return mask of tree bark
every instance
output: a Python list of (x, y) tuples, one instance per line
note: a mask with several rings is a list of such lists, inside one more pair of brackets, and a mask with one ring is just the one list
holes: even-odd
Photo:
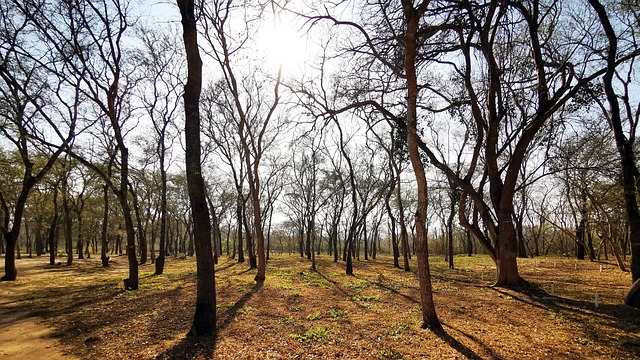
[(437, 316), (433, 299), (432, 288), (428, 258), (428, 253), (426, 221), (428, 201), (427, 192), (427, 184), (425, 172), (418, 149), (417, 120), (417, 106), (418, 92), (417, 75), (415, 67), (418, 42), (417, 36), (421, 15), (426, 11), (429, 1), (421, 2), (419, 9), (414, 9), (413, 1), (407, 0), (402, 1), (406, 25), (406, 32), (404, 36), (405, 54), (404, 58), (407, 92), (406, 100), (407, 104), (407, 139), (409, 154), (417, 184), (418, 192), (417, 207), (415, 217), (416, 236), (415, 241), (421, 299), (422, 315), (422, 328), (428, 328), (434, 330), (441, 330), (442, 326)]
[(214, 268), (215, 268), (212, 251), (210, 218), (206, 200), (206, 191), (201, 169), (200, 124), (199, 101), (201, 92), (202, 76), (202, 65), (197, 40), (197, 31), (193, 0), (176, 0), (181, 16), (183, 31), (183, 39), (186, 53), (188, 69), (188, 77), (184, 90), (186, 154), (185, 159), (189, 198), (193, 219), (196, 251), (197, 273), (196, 308), (192, 326), (188, 335), (206, 335), (213, 334), (216, 329), (216, 301)]

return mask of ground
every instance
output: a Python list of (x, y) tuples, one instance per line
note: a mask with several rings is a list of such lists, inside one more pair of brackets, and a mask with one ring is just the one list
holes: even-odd
[(318, 257), (318, 272), (311, 271), (309, 261), (295, 256), (275, 254), (268, 264), (267, 279), (261, 287), (252, 281), (256, 271), (225, 257), (216, 268), (218, 336), (186, 338), (194, 311), (195, 259), (168, 260), (165, 275), (153, 276), (153, 265), (145, 264), (140, 267), (140, 290), (124, 292), (122, 280), (127, 276), (127, 257), (115, 257), (111, 267), (101, 269), (99, 259), (75, 260), (72, 266), (49, 266), (45, 257), (17, 260), (18, 281), (0, 283), (0, 358), (5, 359), (193, 359), (310, 359), (314, 358), (411, 359), (429, 358), (536, 359), (559, 358), (640, 359), (640, 311), (624, 306), (623, 300), (630, 283), (630, 274), (622, 272), (611, 263), (548, 257), (518, 260), (521, 275), (532, 284), (525, 289), (510, 290), (490, 287), (495, 275), (490, 258), (478, 255), (455, 257), (456, 270), (449, 270), (441, 258), (431, 257), (435, 304), (446, 333), (436, 333), (420, 328), (421, 316), (416, 275), (393, 267), (390, 257), (354, 262), (355, 276), (344, 276), (344, 263), (334, 264), (327, 255)]

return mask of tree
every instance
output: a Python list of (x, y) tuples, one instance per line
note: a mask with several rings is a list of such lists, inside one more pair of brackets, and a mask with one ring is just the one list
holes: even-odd
[(141, 39), (143, 46), (142, 51), (137, 55), (144, 76), (141, 84), (140, 98), (151, 121), (155, 135), (153, 139), (154, 153), (157, 158), (160, 175), (161, 194), (159, 210), (160, 227), (159, 254), (155, 262), (155, 275), (163, 274), (165, 261), (167, 229), (167, 160), (175, 135), (170, 132), (178, 114), (180, 94), (182, 82), (180, 78), (183, 72), (184, 59), (180, 57), (179, 50), (175, 45), (175, 35), (171, 32), (164, 30), (154, 30), (141, 27), (138, 34)]
[(596, 13), (607, 38), (608, 46), (606, 54), (606, 71), (602, 79), (606, 98), (609, 106), (609, 123), (613, 131), (621, 161), (622, 173), (622, 183), (624, 190), (625, 207), (629, 224), (629, 234), (631, 245), (631, 269), (633, 285), (625, 300), (627, 305), (640, 308), (640, 260), (640, 210), (638, 209), (637, 198), (638, 191), (637, 186), (640, 176), (634, 155), (633, 146), (635, 135), (635, 129), (638, 123), (638, 117), (627, 116), (627, 120), (632, 130), (628, 136), (623, 132), (620, 104), (614, 86), (614, 81), (620, 58), (618, 46), (618, 37), (605, 8), (599, 0), (589, 0), (590, 5)]
[[(343, 107), (327, 106), (322, 110), (334, 118), (336, 114), (351, 110), (372, 107), (383, 116), (397, 122), (400, 127), (406, 130), (408, 151), (418, 188), (417, 212), (415, 217), (416, 235), (416, 249), (422, 308), (423, 328), (441, 329), (433, 301), (428, 256), (426, 221), (428, 201), (425, 167), (421, 157), (419, 147), (424, 151), (424, 143), (418, 136), (418, 105), (419, 93), (426, 87), (419, 84), (419, 76), (418, 67), (425, 57), (420, 51), (426, 48), (428, 40), (440, 34), (448, 17), (435, 18), (434, 25), (423, 23), (423, 17), (441, 12), (436, 3), (431, 10), (432, 1), (426, 0), (414, 5), (412, 1), (405, 0), (398, 3), (379, 3), (363, 7), (364, 11), (371, 11), (363, 16), (364, 25), (351, 21), (342, 21), (328, 14), (309, 17), (314, 22), (327, 20), (335, 24), (345, 26), (354, 32), (350, 37), (347, 51), (363, 59), (353, 73), (354, 85), (341, 96), (348, 101)], [(386, 76), (381, 81), (362, 81), (360, 74)], [(389, 78), (398, 81), (396, 89), (399, 93), (385, 94), (383, 90), (388, 89), (390, 83)], [(398, 115), (393, 113), (385, 106), (389, 96), (389, 105), (398, 103)], [(369, 87), (380, 83), (385, 84), (381, 88)], [(350, 165), (351, 177), (354, 171)]]
[[(250, 33), (250, 19), (245, 24), (244, 34), (240, 34), (241, 39), (237, 44), (231, 43), (233, 36), (229, 27), (230, 20), (234, 15), (234, 6), (230, 3), (214, 1), (210, 9), (205, 8), (204, 15), (204, 20), (207, 26), (212, 28), (212, 33), (205, 32), (205, 37), (212, 50), (211, 55), (222, 71), (224, 85), (223, 90), (225, 106), (233, 116), (245, 163), (253, 216), (254, 232), (256, 237), (258, 261), (257, 265), (258, 271), (254, 279), (259, 282), (264, 280), (266, 275), (266, 266), (265, 243), (262, 221), (262, 212), (260, 200), (261, 188), (260, 166), (262, 158), (267, 148), (273, 144), (276, 135), (280, 132), (281, 126), (270, 127), (277, 116), (276, 109), (280, 100), (279, 90), (282, 71), (282, 64), (279, 68), (273, 82), (273, 98), (269, 99), (264, 93), (261, 81), (256, 81), (260, 75), (257, 70), (252, 70), (249, 74), (243, 75), (236, 66), (232, 55), (241, 49)], [(256, 17), (258, 19), (264, 14), (260, 9)], [(264, 104), (269, 104), (265, 109)], [(246, 236), (251, 236), (249, 231)]]
[[(0, 23), (2, 27), (0, 53), (0, 77), (3, 81), (0, 85), (0, 132), (5, 139), (15, 146), (22, 169), (22, 180), (14, 198), (0, 189), (0, 204), (3, 216), (1, 228), (3, 239), (6, 245), (5, 274), (1, 279), (11, 281), (16, 279), (15, 249), (20, 233), (26, 204), (29, 194), (36, 184), (41, 181), (54, 165), (75, 134), (75, 118), (65, 118), (65, 114), (54, 107), (48, 108), (47, 103), (56, 99), (60, 100), (62, 107), (67, 104), (60, 96), (70, 90), (70, 102), (78, 101), (78, 92), (60, 83), (48, 85), (48, 67), (55, 68), (60, 65), (55, 52), (50, 50), (54, 44), (45, 42), (44, 46), (36, 46), (40, 41), (38, 37), (38, 28), (28, 14), (23, 11), (22, 4), (3, 3), (0, 7)], [(11, 197), (14, 201), (9, 204)]]
[(417, 80), (418, 76), (416, 72), (416, 61), (418, 56), (420, 21), (430, 4), (430, 0), (422, 1), (416, 9), (411, 1), (403, 0), (403, 12), (406, 23), (406, 32), (404, 36), (404, 68), (406, 83), (406, 105), (407, 113), (406, 120), (408, 152), (416, 179), (418, 190), (418, 203), (415, 215), (416, 237), (416, 248), (423, 320), (421, 328), (441, 329), (441, 325), (435, 311), (435, 306), (432, 296), (432, 290), (428, 257), (427, 234), (426, 223), (428, 202), (426, 177), (423, 163), (418, 150), (417, 115), (417, 105), (419, 88)]
[(216, 325), (216, 301), (214, 267), (214, 262), (211, 244), (211, 230), (209, 214), (206, 198), (205, 186), (201, 168), (200, 115), (199, 107), (202, 79), (202, 63), (198, 47), (196, 19), (193, 0), (177, 0), (177, 4), (180, 11), (183, 30), (183, 38), (188, 69), (184, 90), (185, 124), (186, 152), (185, 158), (190, 204), (193, 220), (197, 267), (197, 280), (196, 307), (193, 323), (188, 335), (207, 335), (215, 333)]

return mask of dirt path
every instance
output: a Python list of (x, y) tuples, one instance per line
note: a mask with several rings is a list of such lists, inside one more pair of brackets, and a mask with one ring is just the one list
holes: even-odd
[[(0, 282), (0, 359), (45, 359), (49, 360), (66, 359), (76, 359), (71, 354), (66, 352), (55, 334), (55, 328), (35, 313), (49, 310), (33, 308), (29, 305), (29, 294), (36, 290), (46, 288), (48, 280), (46, 276), (49, 270), (47, 266), (47, 258), (24, 258), (17, 261), (19, 275), (17, 280), (13, 282)], [(4, 259), (0, 258), (3, 264)]]
[(26, 314), (15, 314), (17, 315), (3, 316), (0, 326), (0, 358), (16, 360), (21, 359), (46, 359), (50, 360), (65, 359), (72, 359), (75, 358), (61, 351), (59, 341), (51, 336), (53, 329), (45, 325), (42, 320), (35, 317), (30, 317)]

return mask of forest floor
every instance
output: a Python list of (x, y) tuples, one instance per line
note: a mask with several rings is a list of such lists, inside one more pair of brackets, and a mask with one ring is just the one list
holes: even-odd
[[(286, 255), (272, 255), (268, 264), (267, 279), (261, 287), (253, 281), (255, 270), (248, 270), (248, 265), (223, 258), (216, 271), (218, 336), (186, 338), (193, 316), (195, 292), (195, 259), (167, 260), (165, 275), (154, 276), (151, 263), (140, 266), (140, 288), (136, 291), (123, 291), (122, 281), (127, 275), (127, 257), (113, 257), (112, 266), (101, 269), (99, 259), (75, 260), (72, 266), (49, 266), (45, 257), (18, 260), (18, 281), (0, 283), (0, 358), (7, 359), (207, 359), (301, 359), (320, 358), (373, 359), (466, 358), (499, 359), (640, 359), (640, 311), (624, 306), (623, 299), (630, 285), (630, 274), (622, 272), (611, 262), (594, 262), (555, 257), (519, 259), (520, 274), (533, 284), (528, 290), (518, 291), (490, 287), (495, 275), (493, 263), (487, 256), (455, 256), (456, 270), (449, 270), (441, 258), (431, 257), (431, 264), (436, 310), (446, 332), (437, 333), (422, 329), (416, 273), (394, 268), (390, 256), (367, 261), (354, 261), (355, 276), (344, 276), (344, 263), (335, 264), (327, 255), (318, 256), (318, 272), (311, 271), (309, 259)], [(595, 306), (596, 293), (599, 298), (599, 307)]]

